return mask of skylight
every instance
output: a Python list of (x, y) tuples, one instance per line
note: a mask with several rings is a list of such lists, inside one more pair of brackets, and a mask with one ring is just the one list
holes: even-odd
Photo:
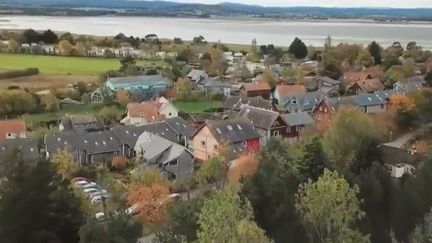
[(231, 125), (229, 125), (227, 126), (228, 130), (231, 130), (229, 131), (233, 130), (233, 127)]

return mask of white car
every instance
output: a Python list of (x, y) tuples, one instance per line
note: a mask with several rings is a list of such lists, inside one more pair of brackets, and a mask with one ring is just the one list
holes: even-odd
[(83, 192), (89, 195), (90, 194), (96, 192), (102, 192), (100, 189), (96, 188), (86, 188), (88, 189), (84, 189)]
[(135, 204), (125, 210), (126, 215), (130, 216), (138, 214), (140, 212), (136, 209), (138, 209), (138, 204)]
[(76, 181), (72, 182), (75, 183), (73, 184), (79, 187), (81, 187), (90, 183), (87, 181), (81, 180)]
[(95, 214), (95, 218), (98, 220), (102, 221), (105, 220), (105, 214), (103, 212), (99, 212)]
[(80, 186), (82, 189), (95, 188), (99, 188), (97, 184), (93, 182), (90, 182), (90, 183)]
[(102, 203), (103, 196), (99, 196), (101, 195), (93, 197), (91, 199), (91, 204), (94, 204), (92, 205)]

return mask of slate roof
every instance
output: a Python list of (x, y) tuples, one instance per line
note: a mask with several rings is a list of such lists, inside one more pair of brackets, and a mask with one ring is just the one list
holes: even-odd
[(158, 123), (148, 124), (141, 127), (145, 130), (144, 131), (152, 133), (152, 134), (160, 136), (170, 141), (174, 142), (178, 142), (178, 135), (167, 123), (163, 122), (156, 122)]
[(250, 97), (230, 96), (232, 97), (227, 97), (224, 102), (223, 107), (225, 109), (240, 110), (242, 105), (247, 105), (255, 107), (264, 108), (264, 109), (273, 110), (274, 108), (270, 100), (267, 100), (260, 96), (254, 97)]
[(116, 136), (120, 141), (122, 144), (126, 144), (127, 145), (131, 148), (133, 148), (136, 144), (138, 137), (146, 130), (145, 127), (141, 126), (116, 126), (111, 129)]
[(362, 94), (355, 96), (355, 101), (358, 106), (370, 106), (387, 104), (388, 103), (388, 99), (384, 98), (377, 94)]
[(313, 124), (314, 122), (313, 118), (306, 112), (299, 112), (295, 113), (283, 114), (281, 116), (282, 119), (287, 125), (292, 126), (300, 126), (304, 125)]
[(195, 133), (195, 129), (181, 117), (174, 117), (172, 118), (166, 119), (164, 122), (169, 126), (177, 133), (189, 138), (193, 137), (194, 133)]
[(237, 117), (240, 118), (246, 118), (256, 127), (268, 130), (270, 130), (273, 125), (279, 117), (279, 113), (274, 111), (254, 107), (250, 106), (243, 106), (239, 113)]
[(3, 162), (13, 155), (14, 152), (18, 151), (21, 155), (23, 159), (28, 160), (33, 160), (38, 159), (40, 155), (39, 152), (38, 144), (36, 140), (28, 138), (18, 138), (16, 139), (8, 139), (2, 142), (0, 142), (0, 162)]
[(341, 83), (341, 81), (340, 80), (336, 80), (326, 76), (322, 76), (318, 77), (315, 77), (314, 79), (321, 84), (325, 82), (326, 83), (328, 83), (334, 85), (340, 85)]
[(394, 86), (394, 89), (409, 93), (416, 92), (418, 91), (423, 87), (424, 81), (421, 77), (414, 77), (401, 81), (396, 82)]
[(207, 73), (205, 71), (196, 69), (192, 69), (187, 75), (188, 78), (195, 82), (197, 82), (201, 80), (202, 78), (207, 77), (208, 77)]
[(208, 121), (206, 124), (212, 134), (219, 143), (227, 142), (234, 143), (240, 142), (252, 139), (258, 138), (260, 137), (249, 120), (242, 118), (235, 118), (237, 119), (232, 119), (221, 121)]
[(378, 148), (380, 161), (383, 163), (388, 164), (393, 164), (406, 163), (415, 165), (419, 162), (421, 161), (422, 157), (418, 154), (414, 154), (402, 149), (384, 145), (379, 145)]
[(281, 107), (282, 110), (286, 110), (291, 112), (306, 111), (310, 112), (314, 110), (317, 105), (326, 97), (325, 93), (323, 93), (320, 91), (316, 91), (312, 92), (309, 92), (302, 95), (298, 97), (295, 97), (295, 102), (293, 102), (293, 98), (287, 97), (280, 102), (278, 106)]
[(63, 126), (65, 131), (66, 130), (70, 130), (83, 131), (94, 130), (103, 129), (104, 127), (103, 122), (96, 117), (95, 115), (91, 114), (80, 114), (78, 115), (70, 115), (62, 116), (59, 121)]
[(80, 145), (82, 146), (81, 149), (85, 150), (87, 153), (94, 154), (107, 152), (121, 150), (122, 144), (113, 131), (100, 131), (98, 132), (87, 133), (80, 137), (82, 142)]
[(75, 151), (81, 148), (82, 147), (81, 140), (81, 136), (77, 133), (73, 131), (64, 131), (66, 132), (61, 132), (53, 134), (48, 134), (45, 139), (46, 148), (48, 152), (52, 154), (60, 150), (66, 149), (70, 151)]
[(342, 106), (355, 106), (356, 104), (355, 96), (347, 96), (345, 97), (337, 97), (327, 98), (326, 101), (332, 110), (333, 111), (337, 111)]

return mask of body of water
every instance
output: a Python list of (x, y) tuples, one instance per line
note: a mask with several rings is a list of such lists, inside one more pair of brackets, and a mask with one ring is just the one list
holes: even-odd
[(95, 17), (34, 16), (33, 16), (0, 16), (0, 29), (23, 29), (32, 28), (38, 30), (52, 29), (58, 31), (66, 31), (74, 33), (104, 36), (112, 36), (121, 32), (128, 36), (130, 35), (142, 37), (153, 32), (162, 38), (179, 37), (186, 40), (191, 40), (194, 36), (202, 35), (209, 41), (221, 41), (226, 43), (243, 44), (250, 44), (254, 37), (259, 44), (268, 44), (272, 43), (279, 46), (288, 46), (295, 37), (299, 37), (308, 45), (322, 46), (327, 35), (331, 35), (333, 43), (352, 43), (367, 44), (374, 40), (385, 46), (389, 45), (395, 41), (399, 41), (404, 45), (410, 41), (415, 41), (424, 48), (432, 49), (432, 23), (386, 23), (327, 21), (315, 22), (284, 20), (266, 20), (246, 19), (242, 20), (224, 19), (209, 19), (146, 17), (114, 17), (109, 16)]

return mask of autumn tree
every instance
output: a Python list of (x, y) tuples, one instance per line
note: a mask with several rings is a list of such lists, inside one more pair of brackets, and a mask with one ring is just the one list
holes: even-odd
[(307, 57), (308, 52), (308, 48), (307, 47), (304, 43), (303, 41), (296, 37), (293, 41), (289, 47), (288, 53), (292, 54), (298, 59), (302, 59), (306, 57)]
[(261, 81), (259, 82), (266, 83), (273, 89), (275, 89), (277, 80), (276, 79), (272, 73), (271, 71), (267, 70), (263, 73), (263, 74), (261, 78)]
[(129, 164), (129, 160), (126, 158), (121, 156), (117, 156), (113, 158), (111, 162), (111, 166), (117, 169), (122, 170), (126, 168)]
[(147, 186), (138, 184), (134, 184), (129, 187), (127, 194), (127, 201), (129, 205), (136, 205), (136, 211), (139, 212), (137, 216), (138, 220), (146, 226), (151, 227), (157, 225), (163, 221), (167, 218), (167, 207), (171, 201), (169, 197), (169, 191), (166, 185), (156, 183), (150, 186)]
[(364, 216), (364, 212), (360, 209), (360, 202), (357, 198), (360, 189), (355, 185), (352, 189), (347, 181), (336, 172), (331, 172), (326, 169), (323, 175), (315, 182), (309, 182), (300, 186), (296, 200), (296, 209), (301, 214), (309, 232), (310, 236), (312, 242), (369, 242), (369, 236), (362, 235), (359, 231), (353, 228), (354, 224)]
[(209, 71), (210, 74), (214, 76), (222, 76), (225, 74), (228, 67), (227, 62), (225, 59), (223, 51), (219, 48), (211, 48), (209, 52), (211, 59), (211, 63)]
[(54, 154), (53, 159), (53, 164), (54, 164), (58, 174), (61, 175), (62, 179), (64, 180), (71, 179), (73, 174), (78, 170), (78, 163), (74, 160), (72, 156), (68, 150), (59, 150)]
[(59, 100), (54, 94), (50, 93), (49, 94), (43, 95), (41, 97), (41, 101), (44, 106), (46, 111), (51, 112), (55, 112), (59, 111), (60, 107), (60, 103)]
[(369, 67), (373, 65), (373, 58), (369, 52), (365, 50), (361, 50), (356, 60), (356, 63), (361, 66), (365, 67)]
[(130, 172), (130, 180), (132, 184), (138, 184), (144, 186), (149, 187), (155, 184), (166, 185), (168, 185), (168, 183), (165, 177), (164, 177), (159, 169), (150, 167), (143, 168), (137, 167), (139, 168), (136, 168)]
[(192, 88), (192, 82), (187, 78), (179, 78), (176, 85), (177, 89), (176, 94), (176, 99), (179, 100), (187, 100), (191, 98)]
[(125, 106), (129, 103), (130, 103), (131, 99), (129, 92), (125, 90), (118, 90), (116, 93), (116, 100), (120, 105)]
[(65, 40), (61, 40), (58, 45), (59, 45), (59, 49), (61, 54), (67, 56), (71, 55), (71, 54), (73, 50), (74, 49), (72, 44), (69, 41)]
[(243, 179), (252, 177), (254, 174), (258, 166), (258, 159), (255, 153), (248, 153), (241, 156), (237, 159), (235, 161), (233, 165), (229, 168), (228, 173), (228, 180), (230, 184), (235, 184), (239, 182)]
[(103, 119), (106, 124), (111, 124), (115, 122), (120, 119), (120, 114), (117, 107), (113, 106), (106, 106), (99, 111), (99, 116)]
[(393, 114), (396, 124), (400, 127), (404, 128), (413, 127), (418, 120), (418, 112), (414, 103), (414, 99), (406, 95), (399, 94), (395, 94), (390, 97), (390, 103), (389, 112)]
[(8, 42), (7, 50), (10, 52), (16, 52), (19, 50), (19, 46), (20, 47), (18, 42), (12, 39), (11, 38)]
[(377, 132), (371, 118), (356, 108), (352, 107), (343, 107), (338, 112), (334, 118), (328, 131), (324, 135), (323, 142), (324, 150), (332, 164), (332, 167), (340, 171), (345, 172), (352, 170), (357, 170), (369, 164), (372, 159), (368, 157), (372, 154), (370, 149), (374, 148), (377, 140)]
[(199, 226), (198, 235), (198, 243), (215, 242), (225, 243), (234, 242), (250, 242), (251, 238), (255, 242), (260, 242), (265, 243), (270, 241), (265, 235), (264, 231), (257, 226), (253, 219), (253, 213), (248, 201), (243, 200), (239, 197), (234, 188), (230, 188), (217, 192), (204, 202), (200, 212), (198, 222)]
[(225, 163), (224, 163), (222, 158), (217, 157), (213, 157), (208, 160), (203, 162), (202, 166), (196, 174), (196, 179), (198, 183), (198, 184), (203, 185), (211, 184), (215, 185), (219, 187), (222, 186), (226, 178), (227, 170)]

